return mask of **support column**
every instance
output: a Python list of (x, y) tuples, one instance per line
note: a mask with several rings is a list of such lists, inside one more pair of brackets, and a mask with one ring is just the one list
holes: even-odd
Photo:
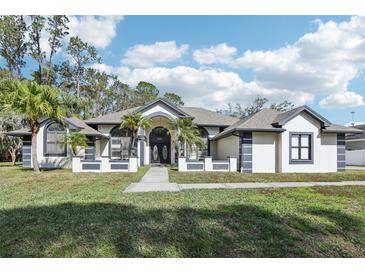
[(252, 132), (245, 132), (240, 134), (239, 145), (239, 168), (240, 172), (248, 173), (252, 173)]
[(338, 172), (342, 172), (345, 171), (346, 162), (345, 145), (345, 134), (343, 133), (338, 133), (337, 136), (337, 170)]
[(140, 129), (139, 135), (138, 138), (138, 150), (139, 166), (144, 166), (145, 152), (145, 147), (147, 139), (145, 135), (145, 131), (144, 129)]
[(30, 168), (32, 167), (31, 150), (31, 136), (23, 136), (22, 140), (23, 144), (22, 155), (22, 164), (24, 168)]

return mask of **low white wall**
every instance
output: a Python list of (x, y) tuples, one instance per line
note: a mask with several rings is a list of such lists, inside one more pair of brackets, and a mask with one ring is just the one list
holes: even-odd
[[(138, 172), (138, 157), (130, 157), (127, 161), (123, 160), (112, 160), (108, 158), (102, 158), (98, 160), (83, 160), (82, 157), (72, 157), (72, 171), (76, 173), (81, 172), (98, 172), (96, 173), (105, 172)], [(117, 167), (119, 165), (127, 168)], [(88, 165), (88, 168), (84, 167)]]
[[(178, 161), (178, 171), (185, 172), (203, 171), (216, 172), (236, 172), (237, 170), (237, 158), (230, 158), (227, 160), (214, 160), (213, 161), (211, 157), (207, 157), (203, 159), (205, 160), (186, 160), (186, 158), (179, 158)], [(192, 166), (196, 166), (193, 168), (189, 168), (188, 165)]]
[(365, 150), (353, 150), (351, 151), (347, 150), (346, 153), (346, 165), (352, 165), (361, 166), (365, 166)]

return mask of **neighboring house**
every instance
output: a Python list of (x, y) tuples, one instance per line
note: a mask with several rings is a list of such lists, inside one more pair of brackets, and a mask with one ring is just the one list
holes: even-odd
[(365, 150), (365, 124), (361, 124), (353, 126), (353, 128), (362, 130), (364, 131), (360, 134), (348, 134), (346, 137), (346, 150)]
[[(364, 131), (360, 134), (348, 134), (346, 137), (346, 164), (349, 165), (365, 166), (365, 131)], [(352, 127), (361, 130), (365, 130), (365, 124), (359, 124)]]
[[(198, 170), (256, 172), (328, 172), (343, 171), (345, 167), (345, 133), (362, 133), (360, 130), (333, 124), (305, 105), (287, 112), (281, 112), (271, 109), (264, 109), (253, 115), (242, 119), (228, 117), (206, 109), (193, 107), (178, 107), (163, 99), (158, 99), (146, 105), (118, 112), (83, 121), (75, 118), (66, 118), (64, 126), (56, 121), (52, 120), (43, 120), (38, 136), (38, 157), (41, 167), (68, 167), (72, 166), (74, 171), (135, 171), (138, 166), (156, 163), (161, 164), (179, 164), (179, 170), (193, 171)], [(207, 145), (205, 150), (194, 149), (187, 159), (178, 158), (176, 149), (172, 144), (167, 128), (169, 121), (178, 118), (190, 118), (199, 128), (202, 137)], [(136, 155), (128, 158), (128, 147), (130, 139), (130, 131), (118, 128), (124, 116), (133, 112), (139, 112), (153, 120), (152, 128), (146, 133), (142, 128), (139, 133)], [(82, 151), (79, 157), (71, 158), (70, 151), (64, 147), (64, 134), (72, 130), (79, 131), (87, 136), (89, 141), (89, 147)], [(23, 166), (31, 166), (30, 151), (30, 132), (22, 130), (9, 133), (10, 135), (23, 136), (24, 143), (23, 160)]]

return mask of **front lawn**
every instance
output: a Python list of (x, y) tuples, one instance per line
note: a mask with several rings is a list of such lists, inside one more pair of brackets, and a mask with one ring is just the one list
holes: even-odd
[(169, 167), (169, 178), (170, 182), (181, 183), (224, 183), (247, 182), (326, 182), (349, 181), (365, 181), (365, 170), (348, 170), (344, 172), (326, 173), (252, 173), (226, 172), (180, 172), (174, 167)]
[(129, 181), (138, 181), (144, 170), (136, 174), (116, 173), (106, 174), (73, 174), (68, 170), (45, 171), (38, 175), (16, 168), (0, 168), (0, 257), (7, 257), (365, 257), (365, 187), (321, 187), (286, 189), (236, 190), (194, 190), (175, 193), (122, 193)]
[[(13, 167), (12, 164), (12, 162), (0, 162), (0, 168), (5, 167)], [(22, 162), (17, 162), (16, 161), (15, 166), (19, 166), (19, 168), (22, 164)]]

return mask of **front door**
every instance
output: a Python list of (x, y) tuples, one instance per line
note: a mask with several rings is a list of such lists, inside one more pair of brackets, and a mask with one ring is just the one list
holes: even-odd
[(156, 127), (151, 131), (149, 141), (150, 139), (150, 144), (151, 154), (150, 158), (152, 163), (170, 164), (171, 154), (171, 138), (169, 133), (167, 129), (162, 127)]

